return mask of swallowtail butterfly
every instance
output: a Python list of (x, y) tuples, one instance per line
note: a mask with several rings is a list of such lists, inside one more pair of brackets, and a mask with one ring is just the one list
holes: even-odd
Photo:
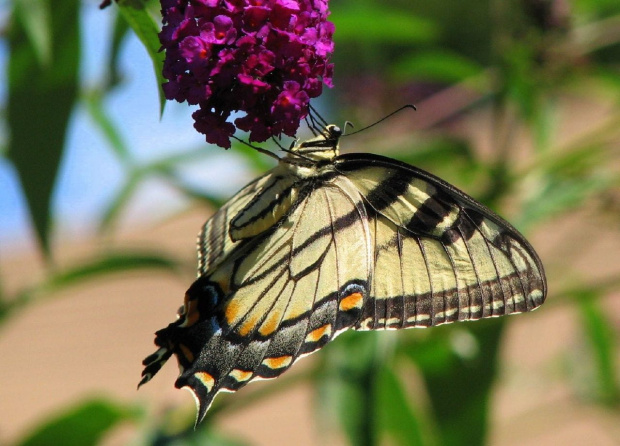
[(140, 385), (148, 382), (174, 353), (182, 370), (174, 386), (190, 388), (198, 403), (197, 424), (204, 417), (217, 392), (237, 390), (256, 378), (276, 378), (301, 357), (316, 351), (345, 330), (377, 330), (422, 327), (530, 311), (544, 303), (547, 288), (542, 263), (528, 241), (507, 222), (463, 192), (427, 172), (389, 158), (368, 154), (339, 154), (340, 128), (330, 124), (317, 137), (293, 146), (277, 166), (242, 189), (205, 223), (199, 237), (199, 277), (188, 290), (176, 321), (156, 333), (155, 343), (160, 349), (145, 359)]

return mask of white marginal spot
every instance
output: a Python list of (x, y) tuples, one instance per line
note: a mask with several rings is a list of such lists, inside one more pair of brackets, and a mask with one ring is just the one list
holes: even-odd
[(538, 290), (538, 289), (533, 291), (529, 294), (529, 298), (534, 301), (537, 305), (540, 305), (541, 304), (543, 295), (542, 290)]
[(443, 311), (436, 313), (436, 318), (446, 318), (452, 316), (458, 312), (458, 308), (453, 308), (445, 311), (446, 312)]
[(417, 315), (407, 318), (406, 322), (409, 324), (418, 322), (425, 321), (430, 319), (430, 315), (426, 314), (417, 314)]
[(363, 330), (369, 330), (370, 328), (371, 322), (372, 324), (373, 319), (371, 316), (360, 323), (360, 328)]
[(387, 319), (386, 324), (386, 325), (391, 326), (396, 325), (400, 325), (402, 321), (400, 318), (396, 317), (397, 318), (391, 318)]
[(516, 304), (524, 301), (524, 296), (521, 294), (516, 294), (512, 296), (515, 303)]
[(455, 315), (459, 310), (458, 308), (453, 308), (446, 311), (446, 315), (447, 317)]

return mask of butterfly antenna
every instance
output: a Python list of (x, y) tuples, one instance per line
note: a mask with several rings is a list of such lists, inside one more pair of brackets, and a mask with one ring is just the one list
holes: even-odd
[(311, 104), (309, 104), (309, 109), (308, 118), (310, 118), (312, 125), (311, 129), (316, 136), (323, 134), (323, 131), (329, 124)]
[(343, 132), (342, 136), (344, 136), (346, 132), (347, 127), (354, 129), (354, 124), (350, 121), (346, 120), (343, 127)]
[(272, 136), (272, 140), (281, 150), (286, 151), (286, 150), (282, 144), (281, 145), (280, 139)]
[[(412, 104), (408, 104), (402, 107), (401, 107), (385, 116), (372, 124), (369, 125), (351, 133), (341, 136), (350, 136), (359, 133), (372, 127), (386, 120), (392, 116), (406, 109), (410, 109), (417, 110), (416, 106)], [(345, 124), (345, 129), (348, 122), (352, 127), (354, 126), (347, 121)]]
[[(298, 141), (298, 139), (294, 139), (291, 143), (289, 148), (284, 147), (280, 142), (279, 138), (273, 137), (271, 138), (279, 148), (282, 151), (294, 157), (300, 158), (310, 162), (312, 162), (312, 159), (308, 157), (294, 151), (292, 149)], [(286, 159), (277, 158), (278, 160), (286, 162)], [(271, 152), (268, 152), (273, 155), (275, 155)]]
[(308, 115), (304, 118), (307, 126), (315, 137), (319, 135), (318, 134), (316, 128), (316, 123), (314, 119), (314, 118), (309, 115)]
[(255, 146), (246, 141), (242, 140), (242, 139), (232, 135), (232, 138), (245, 145), (261, 153), (271, 157), (279, 161), (281, 160), (281, 158), (272, 152), (270, 151), (257, 146)]
[(311, 104), (309, 104), (310, 114), (311, 114), (317, 119), (323, 127), (327, 126), (329, 124)]

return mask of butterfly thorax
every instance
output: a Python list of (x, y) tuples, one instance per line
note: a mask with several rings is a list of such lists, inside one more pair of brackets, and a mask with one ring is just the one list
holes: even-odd
[(339, 154), (338, 142), (343, 133), (337, 125), (327, 125), (320, 134), (313, 138), (302, 142), (291, 147), (286, 157), (282, 159), (280, 164), (284, 164), (291, 167), (296, 166), (301, 167), (294, 170), (293, 174), (305, 178), (312, 175), (320, 165), (330, 164)]

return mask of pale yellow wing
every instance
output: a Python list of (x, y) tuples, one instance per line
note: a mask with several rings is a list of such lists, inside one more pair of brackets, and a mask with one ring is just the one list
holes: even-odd
[(365, 154), (352, 154), (339, 157), (336, 162), (336, 170), (346, 176), (360, 192), (366, 205), (373, 242), (373, 269), (369, 297), (356, 329), (394, 329), (421, 326), (429, 326), (461, 320), (470, 320), (533, 310), (542, 304), (546, 295), (546, 284), (542, 265), (532, 247), (518, 231), (491, 211), (460, 191), (428, 173), (388, 158)]
[[(190, 387), (200, 403), (199, 418), (203, 416), (215, 395), (221, 390), (236, 390), (255, 378), (273, 378), (285, 371), (300, 357), (317, 350), (339, 333), (357, 323), (367, 296), (368, 284), (367, 280), (371, 273), (370, 256), (370, 237), (364, 205), (357, 191), (348, 189), (348, 182), (342, 185), (329, 184), (314, 190), (308, 189), (288, 215), (272, 230), (240, 242), (210, 273), (198, 279), (189, 291), (180, 329), (166, 329), (165, 338), (174, 338), (174, 348), (183, 371), (175, 385)], [(166, 343), (162, 331), (158, 345)]]
[(229, 200), (214, 214), (205, 222), (198, 236), (197, 246), (198, 258), (198, 275), (200, 276), (204, 274), (209, 270), (217, 266), (234, 248), (237, 244), (229, 235), (230, 222), (252, 201), (254, 197), (275, 181), (272, 171), (271, 171), (248, 184)]

